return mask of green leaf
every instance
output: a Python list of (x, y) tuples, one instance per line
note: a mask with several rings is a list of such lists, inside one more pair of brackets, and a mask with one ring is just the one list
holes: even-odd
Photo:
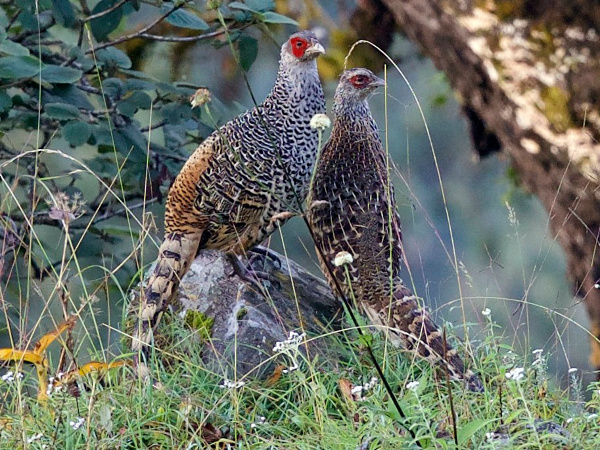
[(75, 11), (72, 4), (69, 0), (52, 0), (52, 8), (54, 12), (54, 16), (59, 24), (65, 27), (72, 27), (75, 22)]
[(52, 89), (44, 89), (42, 92), (42, 104), (44, 105), (50, 103), (65, 103), (73, 105), (80, 109), (89, 110), (93, 110), (94, 106), (90, 102), (85, 94), (73, 85), (56, 84)]
[(86, 55), (82, 49), (78, 47), (72, 47), (69, 51), (69, 57), (75, 58), (75, 62), (81, 65), (81, 69), (86, 72), (92, 69), (96, 65), (93, 59), (86, 56)]
[(91, 127), (86, 122), (78, 121), (71, 121), (64, 126), (61, 131), (62, 135), (70, 144), (70, 145), (75, 147), (83, 145), (87, 142), (91, 135)]
[(192, 114), (191, 106), (187, 105), (183, 105), (175, 103), (165, 104), (161, 111), (162, 116), (168, 123), (173, 124), (180, 124), (182, 120), (186, 120), (190, 118)]
[(37, 58), (30, 56), (9, 56), (0, 58), (0, 78), (11, 79), (28, 78), (37, 75), (45, 65)]
[(48, 117), (60, 120), (77, 119), (80, 115), (79, 109), (75, 106), (69, 104), (61, 103), (49, 103), (44, 106), (44, 109)]
[(12, 105), (12, 98), (3, 90), (1, 91), (0, 92), (0, 113), (3, 113), (11, 109)]
[(114, 97), (121, 97), (124, 92), (124, 81), (118, 78), (106, 78), (102, 84), (102, 88), (105, 94)]
[[(119, 25), (123, 16), (123, 10), (121, 6), (115, 10), (90, 22), (92, 33), (97, 41), (103, 41), (107, 39), (109, 34), (115, 30)], [(92, 11), (92, 15), (100, 13), (109, 9), (114, 5), (117, 0), (101, 0), (94, 8)]]
[(274, 12), (269, 11), (262, 14), (262, 18), (263, 22), (268, 23), (290, 24), (296, 26), (300, 25), (296, 21), (288, 17)]
[(236, 1), (229, 3), (227, 6), (232, 9), (236, 9), (248, 11), (256, 13), (273, 10), (275, 7), (274, 0), (246, 0), (244, 3)]
[(93, 125), (92, 128), (92, 134), (96, 141), (96, 145), (101, 146), (112, 146), (113, 142), (113, 139), (111, 131), (107, 126), (101, 125)]
[(498, 419), (494, 419), (482, 420), (473, 420), (465, 425), (458, 428), (458, 442), (461, 447), (467, 443), (470, 438), (477, 432), (488, 425), (498, 421)]
[(238, 46), (240, 58), (240, 65), (243, 70), (247, 72), (250, 68), (256, 59), (258, 52), (258, 42), (256, 39), (246, 35), (242, 35), (238, 41)]
[(125, 69), (129, 69), (132, 67), (132, 63), (128, 56), (122, 51), (113, 47), (109, 47), (98, 51), (96, 54), (98, 60), (105, 63), (114, 65), (120, 68)]
[[(183, 9), (178, 9), (166, 18), (167, 22), (177, 27), (196, 30), (206, 30), (210, 27), (203, 19)], [(171, 11), (175, 6), (171, 3), (166, 3), (160, 8), (163, 14)]]
[(115, 131), (121, 135), (126, 141), (128, 145), (126, 150), (128, 151), (132, 148), (143, 151), (145, 153), (147, 149), (148, 143), (146, 138), (136, 125), (135, 127), (133, 124), (127, 124), (127, 125)]
[(233, 2), (229, 3), (227, 6), (231, 9), (237, 9), (252, 12), (260, 12), (256, 10), (243, 3), (236, 1)]
[(127, 101), (123, 101), (118, 103), (117, 108), (118, 112), (123, 115), (132, 118), (138, 109), (137, 106)]
[(8, 55), (17, 56), (27, 56), (31, 53), (28, 48), (18, 43), (14, 42), (10, 40), (5, 40), (0, 43), (0, 52)]
[(149, 109), (152, 104), (152, 98), (147, 94), (141, 91), (134, 91), (125, 99), (130, 103), (141, 109)]
[(80, 70), (69, 67), (65, 67), (56, 65), (48, 65), (42, 70), (41, 75), (42, 80), (51, 83), (72, 84), (80, 80), (83, 74), (84, 73)]
[(149, 82), (137, 79), (130, 79), (128, 80), (127, 80), (125, 85), (125, 89), (129, 91), (144, 90), (151, 91), (149, 90), (154, 90), (156, 88), (154, 84)]

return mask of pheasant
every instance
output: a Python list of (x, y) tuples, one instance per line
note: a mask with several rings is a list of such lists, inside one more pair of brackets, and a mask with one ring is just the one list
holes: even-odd
[(180, 280), (199, 251), (203, 249), (219, 249), (231, 255), (238, 255), (260, 243), (299, 209), (306, 196), (317, 153), (318, 132), (310, 127), (311, 116), (325, 111), (325, 102), (315, 60), (325, 50), (311, 31), (301, 31), (292, 35), (281, 48), (280, 64), (275, 84), (263, 103), (231, 120), (205, 139), (183, 166), (169, 191), (165, 214), (165, 233), (155, 267), (141, 295), (140, 306), (136, 308), (137, 320), (132, 341), (135, 362), (142, 371), (149, 348), (153, 333), (165, 308), (174, 296)]
[(378, 87), (384, 85), (384, 81), (367, 69), (358, 68), (344, 71), (335, 93), (333, 111), (335, 118), (330, 138), (322, 149), (309, 195), (307, 218), (313, 232), (321, 266), (334, 292), (349, 299), (354, 299), (372, 323), (385, 330), (392, 343), (445, 368), (453, 379), (466, 380), (469, 390), (482, 391), (484, 386), (475, 375), (467, 369), (455, 349), (445, 342), (440, 331), (427, 311), (419, 305), (417, 299), (403, 283), (400, 277), (403, 254), (400, 219), (397, 213), (393, 190), (389, 176), (385, 152), (367, 102), (368, 96)]

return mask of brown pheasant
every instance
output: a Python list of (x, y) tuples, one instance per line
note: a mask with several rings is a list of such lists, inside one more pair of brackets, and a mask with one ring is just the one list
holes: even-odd
[(335, 94), (333, 112), (335, 117), (331, 136), (323, 148), (317, 167), (308, 202), (308, 220), (313, 231), (322, 268), (333, 290), (338, 294), (356, 302), (373, 323), (386, 331), (392, 343), (446, 368), (453, 379), (466, 380), (469, 390), (482, 391), (484, 386), (475, 375), (467, 369), (455, 350), (444, 341), (440, 331), (427, 311), (419, 305), (417, 299), (403, 283), (400, 277), (403, 255), (400, 220), (397, 213), (393, 190), (389, 176), (385, 152), (367, 102), (367, 97), (385, 82), (366, 69), (358, 68), (346, 71), (342, 74)]
[(201, 249), (219, 249), (232, 254), (241, 254), (262, 241), (291, 216), (287, 212), (297, 212), (306, 196), (317, 153), (318, 133), (310, 127), (311, 116), (325, 111), (325, 101), (317, 70), (316, 58), (325, 51), (312, 32), (302, 31), (292, 35), (282, 47), (279, 70), (275, 84), (263, 103), (233, 119), (209, 136), (193, 153), (178, 175), (169, 192), (165, 215), (165, 234), (154, 271), (148, 281), (137, 310), (138, 318), (132, 341), (132, 350), (137, 353), (135, 358), (141, 369), (140, 353), (145, 357), (152, 339), (152, 334), (163, 311), (174, 295), (181, 277), (186, 273), (192, 261)]

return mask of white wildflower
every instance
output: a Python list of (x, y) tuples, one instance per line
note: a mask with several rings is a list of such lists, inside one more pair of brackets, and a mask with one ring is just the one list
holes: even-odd
[(14, 375), (12, 371), (8, 371), (3, 375), (0, 378), (3, 381), (9, 383), (13, 382), (15, 378), (14, 379)]
[(356, 385), (351, 389), (351, 393), (354, 397), (356, 401), (364, 400), (363, 394), (372, 389), (376, 385), (378, 381), (378, 377), (372, 377), (370, 381), (363, 385)]
[(489, 317), (491, 314), (491, 310), (489, 308), (485, 308), (485, 309), (481, 311), (481, 314), (484, 316)]
[(288, 338), (285, 341), (277, 342), (273, 348), (273, 352), (280, 353), (296, 347), (305, 339), (306, 335), (305, 333), (298, 334), (298, 333), (294, 331), (290, 331)]
[(292, 372), (300, 368), (297, 362), (294, 362), (292, 366), (288, 367), (287, 369), (283, 369), (282, 372), (282, 373), (287, 374)]
[(595, 289), (600, 289), (600, 285), (599, 283), (595, 283), (594, 286)]
[(413, 382), (409, 382), (406, 386), (407, 389), (413, 391), (414, 393), (418, 389), (419, 383), (419, 381), (411, 381)]
[(543, 353), (543, 349), (537, 349), (531, 352), (535, 357), (535, 359), (531, 366), (543, 366), (545, 361), (544, 362)]
[(506, 378), (517, 382), (523, 380), (525, 377), (525, 369), (521, 367), (511, 369), (511, 370), (505, 374)]
[(569, 369), (568, 372), (569, 374), (573, 374), (577, 372), (578, 370), (578, 368), (574, 367), (573, 367)]
[(30, 444), (38, 440), (39, 440), (43, 437), (43, 433), (37, 433), (39, 434), (35, 434), (28, 438), (27, 439), (27, 443)]
[(574, 420), (574, 418), (568, 418), (566, 421), (567, 424), (569, 424), (573, 422)]
[(598, 414), (597, 413), (593, 413), (591, 414), (590, 414), (586, 417), (587, 421), (591, 421), (596, 419), (598, 418)]
[(73, 429), (74, 430), (78, 430), (85, 422), (85, 418), (79, 417), (74, 421), (70, 421), (69, 424)]
[(223, 382), (219, 387), (223, 389), (237, 389), (242, 387), (245, 385), (245, 381), (239, 381), (235, 382), (230, 380), (226, 378), (224, 378)]
[(333, 261), (333, 263), (336, 267), (340, 267), (347, 264), (351, 264), (354, 260), (353, 256), (349, 253), (345, 251), (340, 251), (342, 252), (337, 253)]
[(46, 389), (46, 394), (47, 396), (51, 396), (52, 394), (60, 392), (63, 388), (63, 385), (62, 385), (57, 382), (62, 378), (64, 374), (61, 372), (57, 374), (56, 378), (52, 376), (48, 378), (48, 385)]
[(310, 123), (310, 127), (314, 129), (321, 130), (323, 130), (330, 127), (331, 125), (331, 121), (329, 117), (325, 114), (316, 114), (311, 118)]
[(19, 372), (14, 373), (13, 371), (7, 371), (0, 379), (1, 380), (7, 383), (11, 383), (17, 379), (21, 380), (23, 377), (23, 373)]

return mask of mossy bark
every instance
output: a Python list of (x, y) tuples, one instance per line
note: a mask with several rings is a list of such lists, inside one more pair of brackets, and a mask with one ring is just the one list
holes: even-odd
[(600, 276), (600, 252), (598, 246), (600, 227), (600, 82), (600, 16), (600, 4), (593, 0), (508, 2), (496, 0), (477, 1), (439, 0), (372, 0), (361, 2), (361, 7), (369, 10), (369, 3), (385, 6), (401, 29), (443, 71), (460, 97), (471, 127), (475, 149), (482, 157), (499, 150), (507, 155), (524, 188), (538, 197), (548, 212), (552, 233), (566, 253), (568, 275), (574, 290), (584, 301), (591, 323), (591, 365), (600, 370), (600, 291), (597, 287)]

